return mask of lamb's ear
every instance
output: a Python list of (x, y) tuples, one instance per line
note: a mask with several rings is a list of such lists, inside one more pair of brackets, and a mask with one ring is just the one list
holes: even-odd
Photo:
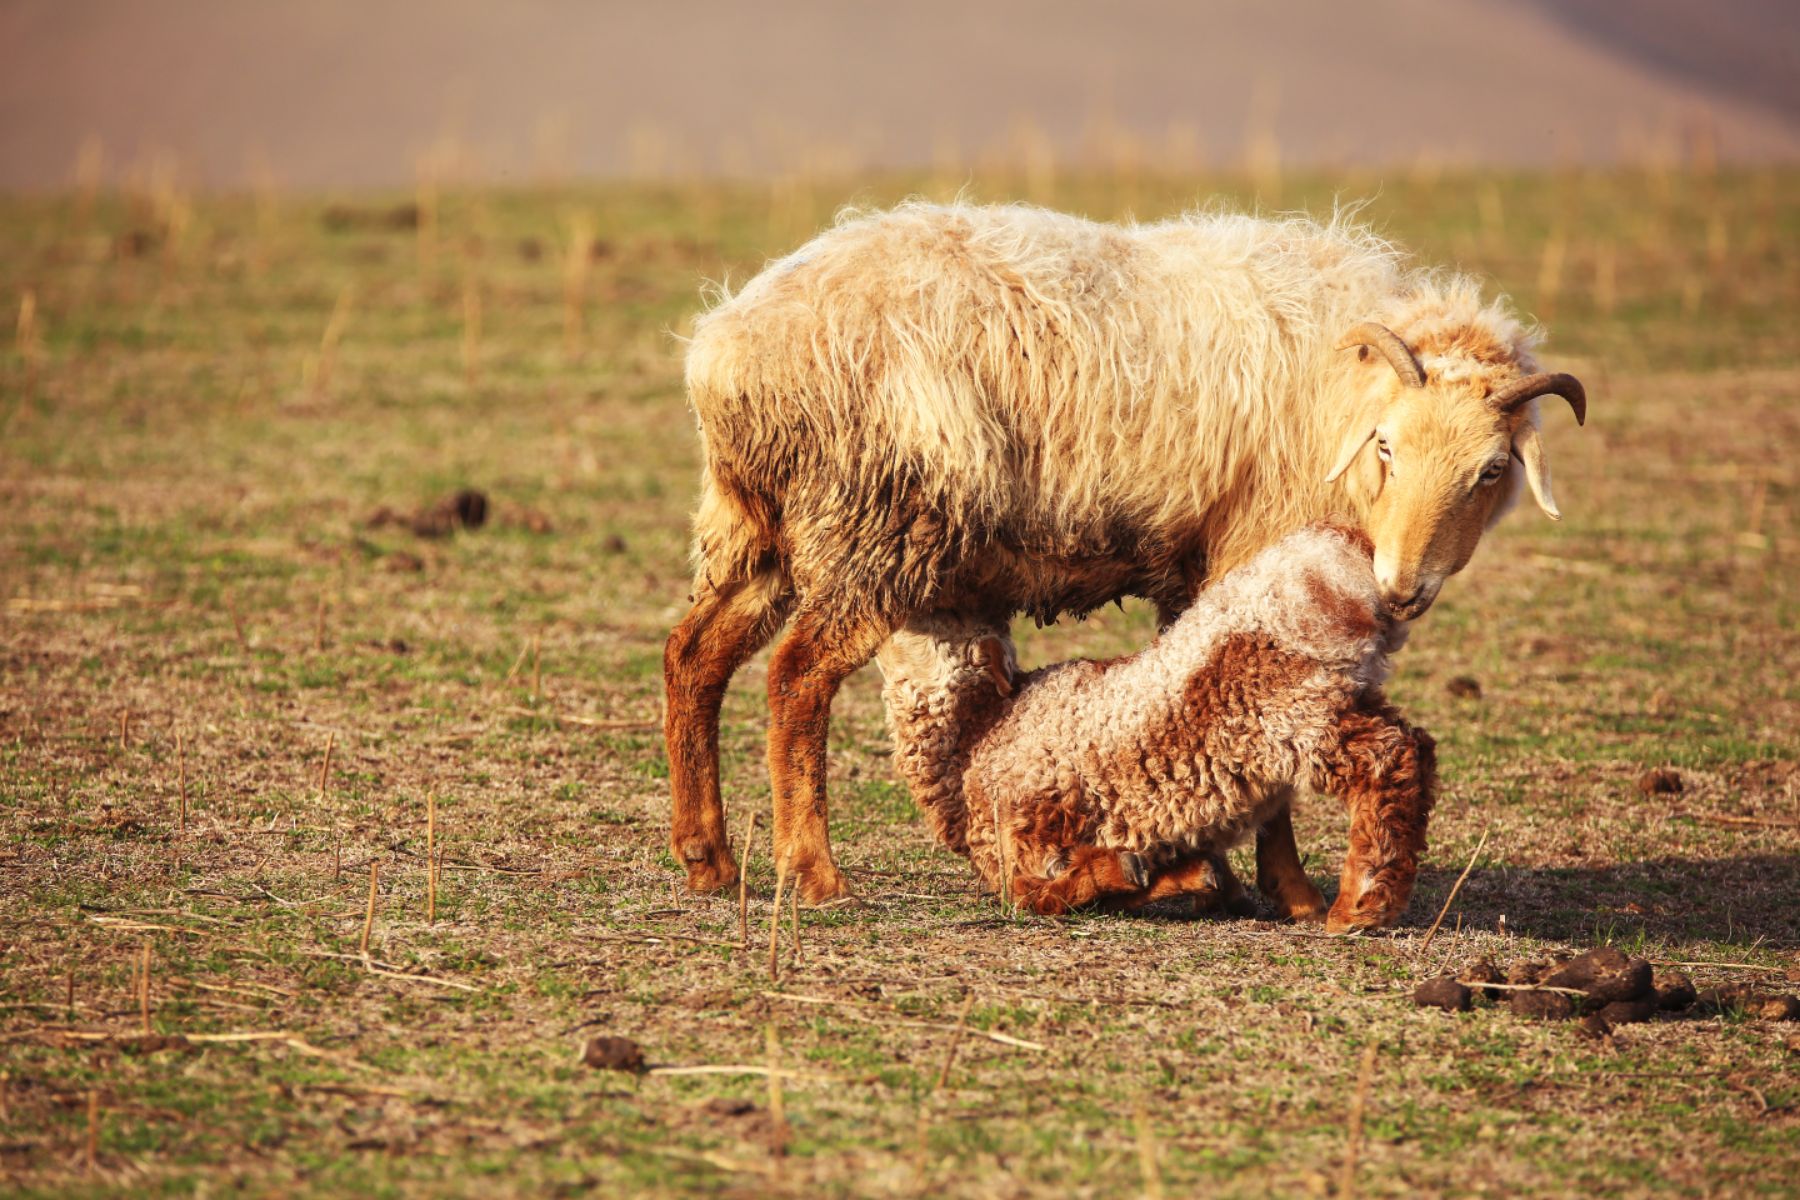
[(1000, 638), (988, 635), (975, 644), (975, 654), (1001, 697), (1010, 697), (1014, 690), (1012, 666)]
[(1550, 470), (1544, 454), (1540, 432), (1535, 424), (1529, 420), (1520, 426), (1514, 437), (1512, 451), (1524, 467), (1528, 485), (1538, 505), (1551, 520), (1561, 521), (1561, 515), (1551, 491)]
[(1354, 436), (1347, 441), (1336, 464), (1325, 479), (1326, 484), (1334, 482), (1347, 471), (1362, 449), (1376, 434), (1376, 428), (1372, 426), (1359, 437)]

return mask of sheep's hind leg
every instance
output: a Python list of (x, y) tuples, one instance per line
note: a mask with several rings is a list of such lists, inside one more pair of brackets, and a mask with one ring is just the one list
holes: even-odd
[(670, 771), (672, 799), (670, 844), (673, 856), (687, 868), (689, 888), (697, 892), (714, 892), (736, 881), (738, 870), (728, 843), (719, 785), (718, 744), (720, 709), (730, 678), (778, 629), (792, 597), (785, 580), (773, 568), (742, 580), (714, 587), (700, 580), (692, 609), (670, 634), (664, 656), (666, 700), (665, 741)]
[(1324, 918), (1327, 907), (1322, 893), (1306, 874), (1297, 849), (1291, 817), (1291, 789), (1288, 801), (1283, 803), (1278, 812), (1259, 829), (1256, 837), (1257, 887), (1274, 905), (1282, 918), (1300, 922), (1316, 922)]
[(849, 887), (833, 860), (829, 843), (826, 778), (828, 729), (831, 703), (843, 680), (869, 661), (894, 628), (894, 623), (868, 613), (843, 613), (803, 605), (770, 662), (768, 681), (771, 720), (768, 747), (769, 768), (774, 795), (774, 839), (776, 860), (780, 869), (796, 872), (802, 898), (811, 906), (848, 896)]

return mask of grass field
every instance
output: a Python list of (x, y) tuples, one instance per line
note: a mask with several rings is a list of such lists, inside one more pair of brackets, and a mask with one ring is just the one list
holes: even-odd
[[(1249, 204), (1249, 181), (1123, 175), (464, 192), (324, 199), (147, 194), (0, 200), (0, 299), (20, 313), (0, 369), (0, 1180), (7, 1193), (1044, 1195), (1791, 1194), (1800, 1173), (1800, 1027), (1726, 1016), (1650, 1022), (1598, 1042), (1489, 1007), (1455, 1017), (1408, 1003), (1415, 982), (1489, 954), (1506, 961), (1606, 943), (1687, 967), (1699, 984), (1800, 978), (1800, 270), (1800, 173), (1289, 177), (1275, 203), (1327, 211), (1335, 197), (1373, 197), (1364, 217), (1426, 258), (1483, 272), (1551, 328), (1547, 361), (1588, 381), (1589, 426), (1545, 409), (1564, 523), (1524, 508), (1499, 529), (1415, 633), (1391, 691), (1439, 739), (1445, 788), (1409, 921), (1394, 936), (1340, 939), (1264, 921), (1140, 917), (1008, 918), (926, 834), (890, 772), (873, 671), (848, 684), (833, 724), (833, 839), (863, 904), (803, 915), (800, 958), (769, 980), (767, 833), (750, 856), (750, 948), (739, 949), (735, 897), (688, 897), (664, 848), (669, 789), (659, 733), (661, 639), (685, 607), (685, 525), (698, 474), (677, 343), (707, 279), (743, 279), (851, 202), (884, 203), (910, 193), (1033, 198), (1097, 216), (1162, 216), (1212, 196)], [(732, 829), (766, 804), (760, 658), (729, 698), (722, 749)], [(1028, 664), (1138, 646), (1151, 615), (1134, 606), (1020, 636)], [(611, 1074), (578, 1061), (592, 1034), (633, 1037), (654, 1065), (779, 1067), (779, 1114), (767, 1074)], [(385, 506), (404, 514), (467, 485), (492, 501), (486, 527), (432, 539), (370, 517)], [(1323, 800), (1296, 814), (1315, 877), (1334, 878), (1344, 818)], [(1486, 843), (1430, 950), (1422, 935), (1484, 834)], [(1678, 770), (1682, 792), (1642, 794), (1635, 781), (1652, 766)], [(427, 836), (443, 857), (430, 921)]]

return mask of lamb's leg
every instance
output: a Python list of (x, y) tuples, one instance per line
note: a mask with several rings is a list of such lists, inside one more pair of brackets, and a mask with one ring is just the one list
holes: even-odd
[[(1195, 913), (1204, 912), (1221, 905), (1236, 916), (1255, 915), (1256, 904), (1238, 880), (1229, 862), (1222, 853), (1206, 857), (1203, 866), (1194, 860), (1183, 860), (1167, 870), (1189, 872), (1171, 877), (1170, 887), (1178, 887), (1174, 879), (1189, 878), (1197, 890), (1192, 892), (1174, 891), (1169, 895), (1190, 894), (1195, 897)], [(1193, 602), (1204, 586), (1207, 578), (1207, 566), (1204, 554), (1193, 553), (1180, 562), (1181, 584), (1178, 590), (1157, 600), (1158, 634), (1165, 632)], [(1290, 827), (1287, 834), (1288, 853), (1297, 864)], [(1320, 914), (1324, 911), (1323, 899), (1314, 888)], [(1262, 840), (1259, 832), (1259, 887), (1262, 879), (1260, 860)], [(1283, 916), (1291, 915), (1283, 908)]]
[(1274, 905), (1282, 918), (1303, 922), (1315, 922), (1325, 917), (1326, 905), (1323, 895), (1306, 874), (1298, 853), (1291, 818), (1291, 789), (1288, 802), (1284, 802), (1278, 812), (1258, 830), (1256, 839), (1257, 887)]
[(1135, 854), (1081, 844), (1069, 850), (1061, 862), (1061, 868), (1054, 878), (1048, 879), (1016, 869), (1012, 877), (1013, 893), (1020, 903), (1043, 915), (1058, 915), (1110, 898), (1141, 893), (1149, 883), (1149, 871), (1142, 858)]
[(1398, 921), (1410, 899), (1436, 786), (1434, 742), (1428, 734), (1407, 725), (1392, 708), (1377, 700), (1345, 714), (1338, 723), (1339, 740), (1315, 780), (1315, 787), (1339, 795), (1350, 811), (1349, 845), (1341, 875), (1339, 892), (1326, 920), (1327, 931), (1389, 927)]
[(1256, 901), (1238, 880), (1224, 854), (1209, 855), (1209, 863), (1218, 882), (1219, 903), (1225, 911), (1235, 916), (1254, 916), (1257, 912)]
[(1123, 911), (1134, 911), (1154, 902), (1179, 897), (1189, 897), (1195, 914), (1217, 910), (1225, 902), (1213, 855), (1198, 854), (1177, 860), (1153, 874), (1146, 887), (1136, 894), (1111, 898), (1106, 903), (1107, 908)]
[(696, 586), (697, 601), (666, 642), (664, 661), (666, 705), (665, 740), (671, 779), (672, 802), (670, 843), (673, 856), (687, 867), (689, 888), (698, 892), (713, 892), (737, 880), (737, 866), (729, 849), (719, 788), (718, 742), (720, 707), (732, 674), (772, 637), (784, 618), (792, 596), (783, 578), (773, 569), (715, 588), (702, 579)]
[(831, 702), (843, 680), (870, 660), (895, 625), (866, 613), (840, 612), (804, 604), (770, 662), (768, 678), (770, 713), (768, 756), (774, 799), (774, 851), (778, 865), (796, 872), (802, 898), (812, 906), (848, 895), (849, 887), (833, 861), (829, 844), (826, 783), (827, 736)]
[(1236, 878), (1223, 854), (1196, 854), (1177, 860), (1153, 874), (1146, 887), (1136, 894), (1106, 898), (1101, 902), (1103, 907), (1116, 911), (1135, 911), (1157, 901), (1184, 897), (1189, 898), (1195, 915), (1222, 910), (1237, 916), (1255, 915), (1255, 903)]

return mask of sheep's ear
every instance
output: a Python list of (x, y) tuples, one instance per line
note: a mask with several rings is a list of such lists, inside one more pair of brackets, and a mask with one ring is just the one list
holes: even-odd
[(975, 651), (981, 665), (1001, 697), (1010, 697), (1014, 690), (1012, 667), (1003, 644), (998, 637), (989, 636), (983, 638), (976, 644)]
[(1362, 449), (1376, 434), (1376, 428), (1372, 426), (1360, 436), (1354, 436), (1347, 441), (1336, 464), (1325, 479), (1326, 484), (1334, 482), (1347, 471)]
[(1549, 519), (1560, 521), (1561, 515), (1552, 493), (1549, 467), (1544, 454), (1540, 432), (1534, 423), (1528, 421), (1517, 430), (1511, 450), (1524, 467), (1528, 485), (1538, 505)]

